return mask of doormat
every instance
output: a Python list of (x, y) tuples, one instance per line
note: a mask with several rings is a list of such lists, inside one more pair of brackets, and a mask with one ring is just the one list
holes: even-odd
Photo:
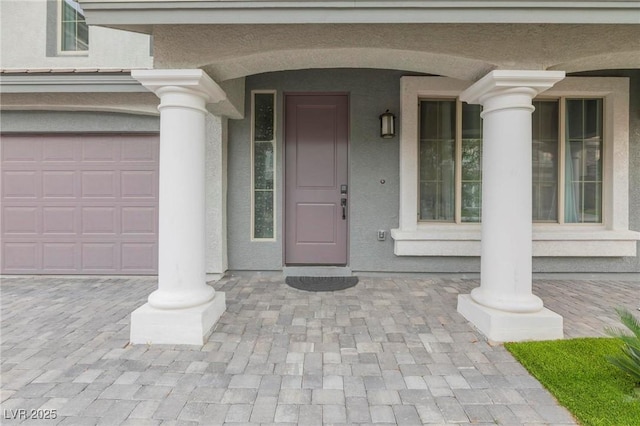
[(355, 286), (358, 282), (358, 276), (332, 277), (302, 276), (288, 276), (285, 280), (286, 284), (292, 287), (300, 290), (316, 292), (337, 291), (346, 289)]

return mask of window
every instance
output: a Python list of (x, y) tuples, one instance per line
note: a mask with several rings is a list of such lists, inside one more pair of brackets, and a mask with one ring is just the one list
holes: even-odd
[[(625, 78), (603, 77), (567, 77), (534, 100), (535, 111), (532, 116), (532, 192), (533, 256), (556, 257), (635, 256), (640, 233), (629, 230), (629, 80)], [(457, 98), (471, 83), (443, 77), (406, 76), (401, 78), (399, 227), (390, 231), (394, 242), (394, 253), (399, 256), (479, 256), (481, 247), (482, 128), (479, 105), (466, 105)]]
[(480, 119), (481, 107), (460, 102), (455, 99), (420, 100), (420, 209), (419, 216), (422, 221), (476, 222), (480, 221), (481, 209), (482, 125)]
[[(535, 110), (532, 115), (532, 207), (532, 218), (534, 222), (583, 223), (602, 223), (602, 99), (563, 99), (556, 100), (533, 100)], [(481, 218), (482, 154), (482, 125), (480, 117), (481, 106), (465, 104), (455, 99), (422, 99), (420, 103), (420, 134), (419, 179), (420, 201), (419, 216), (421, 221), (466, 222), (479, 222)], [(559, 191), (559, 176), (564, 176), (563, 191)], [(561, 121), (564, 125), (566, 136), (559, 134)], [(559, 214), (558, 210), (563, 208), (565, 214)], [(560, 157), (566, 158), (564, 162), (559, 162)]]
[(568, 223), (598, 223), (602, 221), (602, 194), (603, 172), (602, 160), (603, 144), (602, 120), (603, 104), (602, 99), (571, 99), (566, 101), (566, 138), (563, 144), (564, 148), (565, 167), (564, 172), (565, 179), (564, 188), (564, 221)]
[(74, 0), (59, 0), (59, 51), (66, 54), (73, 53), (84, 53), (88, 50), (89, 36), (88, 27), (85, 20), (84, 14), (79, 4)]
[(535, 108), (532, 118), (532, 186), (533, 207), (532, 218), (534, 222), (558, 222), (558, 168), (560, 164), (559, 159), (559, 102), (555, 100), (543, 101), (534, 100), (533, 104)]
[(252, 137), (251, 150), (252, 172), (252, 240), (273, 240), (275, 235), (274, 217), (275, 189), (275, 151), (276, 147), (275, 138), (275, 91), (253, 91), (252, 96)]

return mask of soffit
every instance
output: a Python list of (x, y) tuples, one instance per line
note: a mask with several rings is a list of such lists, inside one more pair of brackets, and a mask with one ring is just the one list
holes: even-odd
[(216, 82), (263, 72), (292, 69), (345, 67), (350, 68), (389, 68), (443, 75), (469, 80), (476, 79), (492, 69), (560, 69), (568, 72), (620, 68), (640, 68), (640, 25), (566, 25), (544, 24), (339, 24), (309, 24), (305, 25), (170, 25), (157, 27), (154, 33), (155, 68), (205, 68)]

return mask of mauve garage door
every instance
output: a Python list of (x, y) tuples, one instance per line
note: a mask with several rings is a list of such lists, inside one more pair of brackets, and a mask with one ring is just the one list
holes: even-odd
[(134, 135), (2, 135), (2, 149), (1, 272), (6, 274), (157, 274), (158, 184), (158, 137)]

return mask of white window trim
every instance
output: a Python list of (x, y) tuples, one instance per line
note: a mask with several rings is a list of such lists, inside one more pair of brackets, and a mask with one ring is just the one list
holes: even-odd
[[(277, 90), (251, 90), (251, 147), (250, 151), (251, 171), (251, 178), (250, 205), (251, 215), (250, 222), (250, 240), (253, 242), (273, 242), (277, 241), (276, 237), (277, 233), (276, 206), (277, 192), (277, 187), (275, 183), (277, 147), (277, 115), (276, 117), (277, 94)], [(274, 177), (273, 198), (273, 238), (259, 238), (254, 236), (255, 226), (255, 137), (255, 94), (272, 94), (274, 99), (273, 128), (273, 163)]]
[[(629, 172), (628, 168), (629, 144), (629, 79), (614, 77), (567, 77), (542, 94), (539, 98), (568, 97), (600, 97), (604, 99), (603, 208), (603, 224), (565, 224), (533, 223), (533, 257), (605, 257), (636, 256), (636, 247), (640, 232), (629, 231)], [(418, 103), (420, 98), (443, 97), (456, 97), (473, 83), (444, 77), (401, 77), (400, 140), (400, 195), (399, 228), (390, 230), (394, 242), (394, 253), (399, 256), (481, 256), (481, 223), (452, 223), (420, 222), (418, 216), (418, 189), (419, 128)]]
[(62, 39), (63, 35), (62, 30), (62, 17), (63, 4), (64, 0), (57, 0), (57, 19), (56, 17), (57, 24), (57, 28), (56, 51), (59, 56), (89, 56), (89, 50), (78, 50), (80, 51), (64, 50), (62, 48)]

